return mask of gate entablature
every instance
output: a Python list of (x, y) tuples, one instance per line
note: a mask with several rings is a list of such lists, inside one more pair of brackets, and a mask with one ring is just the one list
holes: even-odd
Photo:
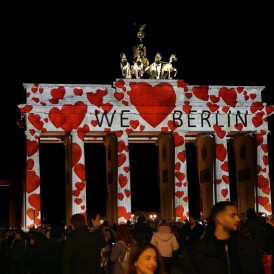
[(252, 87), (189, 85), (181, 80), (118, 79), (113, 85), (53, 84), (23, 84), (27, 92), (27, 103), (19, 106), (22, 115), (26, 117), (27, 155), (26, 210), (26, 227), (32, 226), (34, 219), (39, 225), (40, 221), (40, 189), (39, 182), (40, 178), (39, 161), (39, 139), (41, 135), (50, 132), (67, 132), (71, 136), (72, 148), (72, 153), (78, 156), (72, 166), (71, 203), (71, 213), (86, 213), (86, 207), (85, 188), (77, 188), (79, 181), (85, 182), (84, 161), (84, 137), (89, 132), (113, 132), (117, 138), (118, 150), (117, 155), (118, 161), (117, 194), (121, 199), (117, 199), (117, 217), (119, 222), (124, 222), (130, 218), (131, 213), (130, 190), (130, 178), (128, 154), (128, 136), (134, 132), (173, 132), (175, 155), (174, 202), (173, 219), (182, 220), (188, 216), (188, 202), (185, 151), (185, 138), (187, 132), (214, 132), (216, 144), (216, 200), (224, 200), (229, 199), (229, 176), (227, 168), (227, 159), (226, 136), (232, 132), (256, 132), (257, 138), (258, 164), (261, 168), (258, 173), (258, 196), (256, 201), (258, 210), (269, 214), (271, 210), (271, 199), (268, 164), (267, 160), (267, 135), (268, 131), (267, 116), (274, 113), (274, 106), (268, 106), (261, 101), (261, 91), (265, 88), (261, 86)]

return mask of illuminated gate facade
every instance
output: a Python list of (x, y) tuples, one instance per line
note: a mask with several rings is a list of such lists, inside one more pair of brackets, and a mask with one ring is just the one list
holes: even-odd
[[(236, 156), (238, 200), (238, 208), (242, 211), (251, 206), (264, 213), (271, 214), (272, 210), (269, 173), (267, 141), (268, 127), (267, 117), (274, 113), (274, 106), (267, 106), (261, 100), (261, 92), (265, 87), (204, 86), (189, 85), (182, 80), (118, 79), (113, 85), (51, 84), (24, 84), (27, 96), (27, 104), (18, 106), (26, 119), (27, 157), (25, 204), (24, 212), (25, 220), (23, 226), (27, 228), (41, 223), (39, 144), (49, 138), (61, 138), (65, 144), (67, 177), (66, 192), (66, 214), (67, 222), (72, 214), (79, 213), (86, 214), (86, 185), (84, 151), (84, 143), (88, 140), (102, 139), (106, 147), (107, 199), (108, 219), (110, 223), (116, 222), (123, 223), (131, 218), (131, 192), (130, 179), (129, 144), (131, 138), (149, 139), (157, 137), (159, 149), (159, 182), (161, 206), (161, 217), (170, 220), (182, 221), (189, 216), (189, 207), (186, 152), (185, 144), (189, 137), (194, 135), (197, 142), (197, 161), (204, 217), (206, 217), (213, 203), (224, 200), (230, 200), (230, 186), (228, 164), (227, 139), (233, 138), (235, 151), (239, 152)], [(255, 152), (249, 149), (254, 146)]]

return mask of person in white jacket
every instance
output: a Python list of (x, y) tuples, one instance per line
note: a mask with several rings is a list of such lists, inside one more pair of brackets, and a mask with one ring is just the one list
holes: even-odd
[(171, 229), (169, 225), (166, 221), (162, 221), (159, 225), (157, 230), (158, 231), (153, 234), (151, 241), (151, 243), (155, 245), (160, 253), (163, 259), (166, 271), (169, 274), (171, 273), (172, 258), (173, 252), (179, 249), (179, 244), (175, 236), (171, 231)]

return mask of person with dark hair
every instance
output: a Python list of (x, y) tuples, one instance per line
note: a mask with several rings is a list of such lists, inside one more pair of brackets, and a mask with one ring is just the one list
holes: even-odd
[(7, 273), (11, 274), (15, 274), (20, 273), (24, 274), (27, 273), (28, 269), (27, 264), (27, 256), (29, 249), (29, 245), (26, 239), (26, 235), (24, 231), (23, 230), (19, 228), (14, 231), (14, 238), (11, 244), (10, 251), (9, 272)]
[(186, 259), (184, 267), (184, 273), (193, 274), (201, 274), (224, 273), (230, 274), (234, 273), (247, 274), (263, 274), (264, 272), (262, 261), (259, 251), (254, 243), (246, 238), (240, 235), (238, 231), (238, 227), (240, 220), (238, 214), (236, 205), (232, 202), (228, 201), (222, 201), (215, 204), (212, 208), (208, 224), (206, 230), (205, 237), (194, 245)]
[(160, 274), (165, 274), (164, 266), (161, 255), (160, 254), (158, 250), (153, 244), (146, 241), (139, 241), (131, 250), (128, 266), (125, 273), (128, 274), (138, 274), (142, 273), (153, 274), (151, 273)]
[(137, 220), (136, 225), (135, 223), (134, 228), (132, 232), (133, 236), (133, 238), (137, 241), (146, 241), (150, 242), (151, 239), (153, 234), (153, 230), (147, 225), (145, 216), (144, 215), (140, 215)]
[(63, 262), (63, 274), (81, 274), (92, 273), (96, 274), (100, 272), (101, 249), (106, 246), (106, 241), (102, 231), (100, 227), (100, 216), (98, 213), (95, 218), (91, 220), (94, 228), (93, 232), (89, 232), (85, 217), (85, 216), (81, 214), (73, 214), (70, 220), (72, 228), (72, 231), (69, 233), (64, 245)]
[(120, 224), (117, 226), (116, 235), (116, 239), (114, 244), (112, 248), (112, 252), (110, 258), (110, 259), (113, 264), (113, 274), (123, 274), (124, 272), (124, 267), (122, 262), (124, 261), (127, 251), (132, 248), (132, 246), (136, 244), (135, 240), (133, 239), (131, 234), (126, 224)]
[(194, 214), (191, 214), (189, 217), (189, 222), (188, 222), (183, 226), (182, 231), (182, 237), (181, 235), (182, 240), (183, 252), (186, 257), (187, 255), (194, 244), (202, 238), (204, 234), (204, 226), (198, 222), (199, 217)]
[(250, 238), (254, 241), (261, 252), (263, 255), (266, 251), (268, 243), (268, 237), (267, 232), (266, 219), (263, 217), (257, 214), (254, 208), (251, 208), (247, 209), (246, 214), (247, 219), (246, 226), (249, 232), (250, 236)]

